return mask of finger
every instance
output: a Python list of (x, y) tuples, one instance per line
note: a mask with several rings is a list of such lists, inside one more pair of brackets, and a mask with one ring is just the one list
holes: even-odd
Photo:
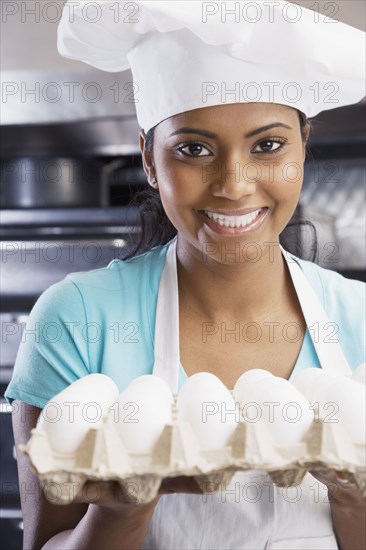
[[(343, 496), (345, 491), (348, 492), (354, 488), (356, 489), (357, 487), (355, 480), (346, 472), (334, 469), (330, 469), (326, 470), (323, 469), (319, 470), (311, 470), (308, 472), (319, 481), (325, 485), (332, 490), (332, 494), (333, 496), (342, 494)], [(337, 488), (335, 493), (335, 487)]]
[(343, 471), (335, 470), (338, 480), (342, 482), (343, 483), (350, 483), (350, 481), (347, 477)]
[(75, 497), (75, 502), (80, 502), (92, 504), (95, 503), (103, 503), (111, 501), (113, 498), (113, 481), (97, 481), (87, 480), (80, 488)]
[(309, 473), (318, 480), (322, 482), (324, 484), (336, 483), (337, 479), (336, 471), (332, 469), (318, 469), (314, 470), (309, 470)]
[(202, 494), (202, 490), (197, 483), (192, 477), (186, 476), (178, 476), (174, 478), (163, 478), (159, 491), (160, 494), (179, 493), (185, 493)]
[(337, 481), (340, 486), (346, 490), (348, 490), (353, 487), (358, 487), (357, 482), (353, 474), (352, 473), (343, 471), (335, 470), (336, 472), (337, 477)]

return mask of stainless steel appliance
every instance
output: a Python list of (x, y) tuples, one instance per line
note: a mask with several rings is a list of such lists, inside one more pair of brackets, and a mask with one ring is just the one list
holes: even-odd
[[(100, 168), (100, 179), (89, 192), (94, 193), (91, 201), (84, 183), (84, 189), (71, 193), (74, 203), (62, 190), (64, 202), (58, 194), (59, 206), (55, 196), (43, 193), (38, 194), (45, 181), (28, 180), (28, 188), (15, 179), (11, 182), (3, 176), (2, 181), (17, 188), (18, 194), (11, 188), (6, 189), (6, 206), (0, 212), (1, 247), (1, 297), (0, 322), (2, 343), (0, 355), (0, 387), (2, 396), (11, 377), (18, 348), (23, 336), (28, 315), (39, 295), (52, 284), (64, 278), (67, 273), (94, 269), (107, 265), (111, 260), (125, 256), (138, 237), (140, 229), (137, 209), (127, 207), (130, 195), (141, 183), (141, 166), (135, 158), (98, 158), (97, 163)], [(5, 549), (16, 550), (22, 549), (22, 515), (20, 505), (20, 494), (24, 499), (24, 493), (19, 490), (11, 421), (12, 410), (2, 397), (0, 401), (0, 460), (1, 464), (0, 475), (1, 493), (0, 516), (1, 539)], [(101, 188), (108, 190), (105, 200), (107, 207), (103, 205)], [(35, 168), (38, 159), (32, 159), (30, 167)], [(8, 171), (9, 167), (3, 162), (3, 168)], [(85, 165), (85, 158), (77, 167)], [(46, 165), (43, 158), (41, 166)], [(32, 199), (30, 204), (25, 200)], [(108, 187), (103, 187), (105, 181)]]

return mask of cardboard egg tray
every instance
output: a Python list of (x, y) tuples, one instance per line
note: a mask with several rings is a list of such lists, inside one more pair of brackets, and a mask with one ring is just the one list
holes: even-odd
[[(315, 419), (299, 444), (282, 446), (275, 443), (269, 429), (263, 423), (239, 422), (226, 447), (212, 450), (202, 449), (189, 423), (177, 421), (177, 407), (174, 403), (171, 423), (167, 424), (150, 454), (131, 454), (126, 448), (111, 415), (104, 417), (102, 425), (88, 431), (75, 453), (61, 455), (52, 449), (45, 432), (37, 428), (33, 429), (28, 444), (19, 448), (27, 454), (48, 499), (54, 503), (65, 504), (71, 503), (77, 493), (88, 480), (114, 480), (119, 482), (123, 495), (129, 502), (144, 503), (151, 501), (157, 494), (163, 477), (193, 476), (204, 493), (212, 493), (228, 485), (236, 472), (242, 470), (262, 470), (268, 472), (273, 482), (282, 488), (300, 484), (308, 470), (320, 468), (334, 468), (342, 471), (348, 480), (357, 485), (366, 495), (366, 446), (354, 443), (341, 423), (328, 423)], [(71, 490), (73, 486), (78, 488), (76, 492)]]

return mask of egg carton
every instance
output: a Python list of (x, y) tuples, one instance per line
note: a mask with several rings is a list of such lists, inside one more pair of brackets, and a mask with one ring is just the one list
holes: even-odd
[(28, 444), (19, 448), (29, 456), (32, 467), (39, 479), (47, 499), (54, 503), (65, 504), (72, 502), (76, 494), (88, 480), (114, 480), (119, 483), (123, 495), (129, 502), (144, 503), (151, 501), (157, 494), (163, 478), (181, 476), (193, 476), (204, 493), (213, 493), (228, 485), (237, 471), (260, 470), (267, 472), (274, 483), (281, 487), (300, 485), (308, 470), (323, 468), (334, 468), (343, 472), (348, 480), (355, 484), (366, 494), (366, 445), (354, 443), (341, 423), (333, 423), (314, 420), (306, 434), (299, 443), (291, 445), (280, 445), (275, 442), (268, 427), (262, 423), (253, 423), (243, 420), (239, 422), (226, 447), (214, 449), (202, 449), (189, 423), (178, 421), (176, 404), (173, 409), (172, 421), (165, 426), (150, 454), (133, 454), (127, 450), (111, 415), (104, 417), (102, 425), (89, 429), (81, 443), (73, 454), (59, 454), (52, 449), (46, 433), (38, 428), (33, 429)]

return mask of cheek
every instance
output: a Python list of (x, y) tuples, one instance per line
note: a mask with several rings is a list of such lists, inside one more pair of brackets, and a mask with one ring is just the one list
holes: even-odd
[(173, 162), (171, 163), (165, 163), (160, 171), (159, 186), (161, 198), (163, 203), (167, 203), (168, 208), (170, 203), (176, 210), (182, 207), (187, 207), (192, 206), (198, 203), (205, 191), (205, 185), (203, 182), (202, 171), (202, 167), (193, 167), (182, 164), (179, 165)]
[[(200, 190), (199, 185), (194, 185), (193, 182), (189, 182), (181, 179), (176, 178), (173, 180), (166, 180), (160, 184), (160, 194), (162, 202), (167, 211), (179, 213), (179, 215), (185, 215), (185, 211), (187, 212), (196, 205), (199, 204), (200, 198)], [(170, 182), (174, 181), (174, 183)]]
[(277, 202), (293, 204), (292, 203), (298, 200), (302, 185), (303, 179), (303, 166), (301, 162), (291, 160), (287, 162), (281, 162), (280, 166), (272, 167), (272, 171), (271, 171), (263, 184), (267, 192)]
[(296, 162), (291, 162), (286, 164), (283, 168), (282, 173), (282, 178), (288, 185), (294, 187), (292, 188), (297, 189), (302, 186), (303, 174), (303, 166)]
[(173, 171), (169, 171), (169, 174), (165, 173), (164, 178), (160, 178), (159, 182), (160, 196), (166, 215), (177, 230), (184, 232), (186, 227), (191, 225), (194, 215), (193, 208), (197, 208), (197, 205), (204, 203), (201, 197), (203, 186), (193, 178), (186, 175), (184, 176)]

